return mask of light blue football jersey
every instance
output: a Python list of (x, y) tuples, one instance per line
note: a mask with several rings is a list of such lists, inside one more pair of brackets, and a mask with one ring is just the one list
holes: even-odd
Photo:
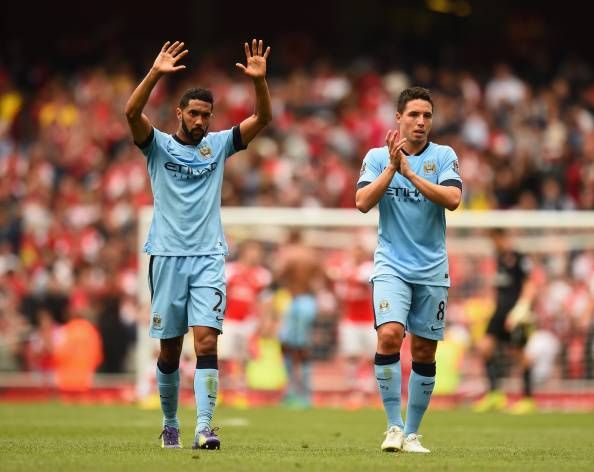
[(188, 256), (222, 254), (227, 254), (228, 249), (224, 236), (220, 215), (222, 182), (225, 160), (234, 153), (243, 149), (238, 126), (228, 130), (208, 133), (198, 145), (186, 145), (179, 142), (172, 136), (154, 128), (152, 134), (146, 142), (139, 146), (146, 158), (154, 199), (154, 212), (144, 249), (148, 254), (163, 256)]
[[(378, 242), (374, 257), (374, 269), (372, 279), (379, 275), (394, 275), (410, 283), (439, 286), (450, 286), (445, 238), (446, 230), (445, 209), (425, 198), (408, 179), (397, 172), (379, 203), (379, 219)], [(457, 156), (451, 147), (429, 142), (418, 155), (408, 155), (409, 164), (417, 175), (435, 184), (450, 185), (462, 188), (462, 181), (459, 173)], [(388, 165), (389, 155), (387, 146), (371, 149), (364, 159), (358, 184), (358, 189), (375, 180)]]

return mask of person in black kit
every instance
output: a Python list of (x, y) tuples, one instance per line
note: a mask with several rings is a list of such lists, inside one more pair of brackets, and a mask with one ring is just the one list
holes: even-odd
[(473, 411), (480, 412), (495, 410), (503, 410), (507, 405), (506, 395), (497, 388), (502, 371), (502, 345), (508, 345), (511, 353), (522, 369), (523, 381), (523, 398), (509, 409), (513, 413), (527, 413), (535, 410), (535, 405), (532, 396), (531, 366), (523, 354), (523, 349), (527, 342), (532, 328), (530, 307), (535, 296), (536, 286), (531, 277), (531, 264), (528, 258), (522, 254), (513, 250), (509, 236), (506, 231), (498, 228), (492, 230), (491, 237), (494, 245), (497, 267), (494, 283), (496, 290), (496, 307), (487, 327), (485, 335), (478, 344), (478, 349), (484, 363), (489, 383), (489, 392), (473, 406)]

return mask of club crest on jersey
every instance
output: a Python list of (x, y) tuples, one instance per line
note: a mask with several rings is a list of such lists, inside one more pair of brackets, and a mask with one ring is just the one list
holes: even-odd
[(386, 313), (390, 311), (390, 304), (388, 300), (384, 299), (385, 300), (381, 300), (378, 307), (379, 307), (379, 312), (382, 313)]
[(203, 158), (206, 159), (210, 158), (212, 155), (212, 151), (210, 147), (206, 146), (201, 146), (200, 148), (199, 146), (199, 151)]
[(423, 170), (425, 175), (435, 174), (436, 172), (436, 163), (433, 161), (427, 161), (429, 162), (425, 162), (423, 166)]
[(162, 329), (162, 320), (160, 314), (156, 313), (152, 313), (152, 324), (154, 329)]

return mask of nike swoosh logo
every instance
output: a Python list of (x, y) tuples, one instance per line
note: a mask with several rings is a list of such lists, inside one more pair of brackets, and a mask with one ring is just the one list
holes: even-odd
[(436, 383), (434, 382), (422, 382), (421, 385), (424, 386), (428, 386), (433, 385)]
[(216, 319), (217, 321), (221, 322), (225, 319), (223, 317), (219, 318), (217, 315)]
[(217, 397), (216, 396), (208, 395), (207, 394), (208, 398), (212, 399), (216, 399)]
[(440, 330), (443, 329), (443, 325), (442, 327), (438, 327), (436, 328), (433, 326), (431, 326), (431, 330), (434, 331)]
[(389, 380), (391, 380), (391, 378), (377, 378), (376, 376), (376, 380), (384, 381)]

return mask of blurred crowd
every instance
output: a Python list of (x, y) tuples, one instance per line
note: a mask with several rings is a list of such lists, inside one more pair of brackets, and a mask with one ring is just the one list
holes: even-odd
[[(432, 89), (435, 105), (432, 140), (452, 146), (457, 152), (464, 181), (463, 207), (469, 209), (501, 209), (594, 210), (594, 70), (585, 63), (569, 57), (547, 81), (530, 74), (523, 76), (504, 63), (496, 64), (488, 74), (419, 64), (406, 70), (379, 68), (363, 59), (341, 68), (326, 60), (317, 61), (308, 68), (269, 78), (275, 118), (263, 135), (227, 163), (222, 199), (227, 206), (260, 206), (354, 208), (355, 185), (362, 160), (369, 148), (383, 146), (386, 131), (394, 125), (395, 101), (401, 90), (410, 85), (422, 85)], [(35, 88), (24, 90), (13, 80), (10, 69), (0, 69), (0, 369), (19, 369), (40, 372), (51, 370), (53, 347), (65, 322), (83, 318), (92, 321), (102, 340), (101, 371), (123, 372), (134, 337), (140, 310), (137, 300), (138, 246), (137, 224), (140, 207), (153, 203), (144, 158), (132, 142), (122, 109), (139, 78), (123, 64), (108, 71), (98, 67), (51, 75), (32, 68), (38, 76)], [(582, 370), (565, 372), (573, 377), (593, 376), (583, 365), (592, 343), (594, 303), (594, 263), (592, 253), (551, 257), (540, 309), (548, 327), (561, 335), (568, 357), (580, 355)], [(213, 130), (232, 127), (253, 111), (252, 84), (208, 60), (173, 80), (159, 82), (145, 110), (157, 127), (173, 133), (177, 125), (174, 109), (183, 90), (196, 85), (212, 88), (215, 98)], [(476, 297), (484, 296), (488, 281), (481, 285), (471, 262), (454, 262), (452, 320), (466, 326)], [(324, 293), (340, 307), (340, 291), (331, 283)], [(327, 310), (340, 318), (339, 308)]]

